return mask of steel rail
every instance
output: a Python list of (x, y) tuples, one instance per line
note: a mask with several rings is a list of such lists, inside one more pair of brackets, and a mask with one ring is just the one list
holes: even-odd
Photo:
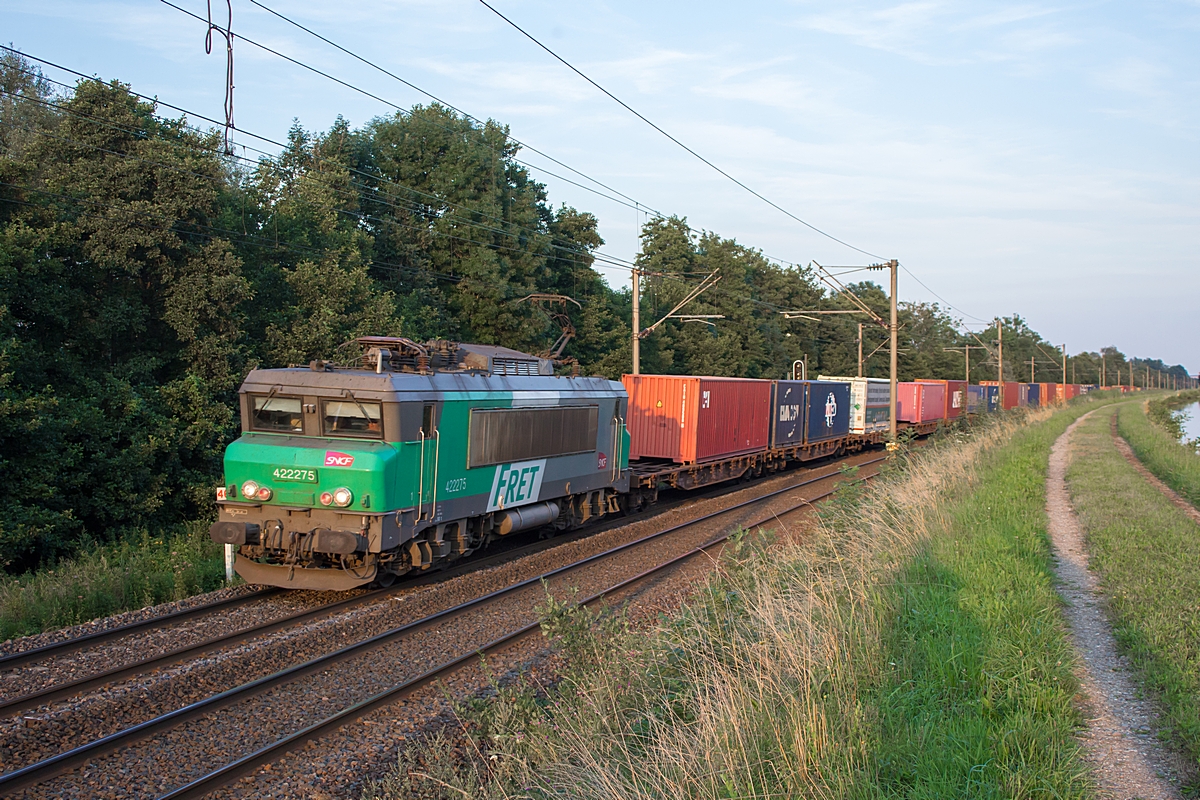
[[(27, 766), (0, 775), (0, 795), (43, 782), (75, 769), (95, 758), (235, 703), (327, 668), (332, 665), (378, 648), (394, 640), (460, 615), (473, 608), (485, 605), (502, 596), (539, 584), (544, 580), (574, 571), (599, 560), (678, 531), (820, 481), (838, 477), (836, 472), (823, 474), (675, 525), (502, 588), (307, 661), (246, 683)], [(864, 466), (886, 460), (889, 456), (882, 456), (855, 465)], [(807, 500), (794, 508), (802, 507), (812, 502)]]
[[(453, 565), (435, 574), (419, 575), (398, 585), (377, 590), (311, 609), (301, 611), (248, 628), (242, 629), (72, 681), (53, 685), (31, 693), (0, 702), (0, 715), (14, 714), (63, 699), (103, 685), (159, 668), (172, 665), (209, 652), (238, 644), (255, 637), (266, 635), (304, 620), (317, 618), (385, 597), (390, 594), (454, 577), (466, 570), (484, 568), (494, 562), (504, 562), (523, 555), (574, 540), (557, 536), (554, 541), (521, 547)], [(643, 511), (621, 521), (626, 524), (653, 511), (662, 512), (676, 507), (681, 503), (673, 503)], [(253, 599), (283, 591), (272, 588), (238, 597)], [(697, 495), (693, 499), (706, 499), (729, 493), (729, 488)], [(230, 601), (226, 600), (201, 607), (209, 611)], [(590, 535), (597, 531), (583, 530), (578, 535)], [(144, 627), (148, 620), (138, 624)]]
[[(238, 759), (164, 795), (159, 796), (158, 800), (197, 800), (238, 779), (255, 773), (259, 768), (332, 732), (343, 726), (409, 695), (438, 679), (450, 675), (480, 657), (491, 654), (520, 640), (539, 629), (542, 622), (536, 621), (498, 638), (480, 648), (464, 653), (445, 663), (344, 709), (318, 722)], [(727, 532), (701, 545), (585, 598), (578, 604), (586, 606), (678, 565), (728, 540), (733, 532)], [(803, 509), (833, 494), (838, 486), (816, 496), (750, 523), (746, 527), (758, 527), (787, 514)], [(864, 481), (880, 474), (876, 472), (863, 477)]]
[(107, 630), (99, 631), (30, 649), (13, 653), (0, 657), (0, 670), (10, 669), (37, 660), (42, 660), (72, 652), (94, 644), (106, 642), (140, 630), (151, 629), (220, 609), (228, 610), (282, 591), (271, 587), (173, 612), (167, 614), (133, 622)]
[(185, 646), (154, 656), (65, 683), (58, 684), (0, 703), (0, 714), (13, 714), (74, 695), (131, 676), (177, 663), (213, 650), (235, 645), (256, 637), (265, 635), (309, 619), (314, 619), (379, 599), (387, 594), (397, 591), (405, 586), (374, 590), (349, 598), (293, 613), (283, 617)]

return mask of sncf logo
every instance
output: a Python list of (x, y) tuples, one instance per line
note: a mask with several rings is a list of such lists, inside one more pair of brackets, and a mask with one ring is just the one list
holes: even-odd
[(326, 451), (324, 463), (325, 466), (340, 467), (349, 467), (353, 465), (354, 460), (354, 456), (336, 451)]

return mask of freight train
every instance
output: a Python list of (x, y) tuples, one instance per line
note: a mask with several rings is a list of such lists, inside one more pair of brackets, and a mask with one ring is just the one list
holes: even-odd
[[(247, 582), (291, 588), (345, 590), (447, 565), (512, 532), (537, 528), (547, 536), (652, 504), (664, 488), (692, 489), (734, 479), (761, 476), (798, 463), (884, 443), (891, 422), (887, 381), (858, 378), (821, 378), (813, 382), (685, 376), (626, 375), (620, 383), (601, 378), (556, 375), (553, 361), (501, 347), (435, 340), (424, 344), (398, 337), (364, 337), (351, 342), (353, 355), (340, 364), (316, 360), (306, 367), (252, 370), (239, 390), (243, 434), (225, 450), (223, 485), (216, 489), (218, 520), (210, 528), (211, 539), (236, 549), (235, 569)], [(900, 383), (897, 424), (923, 434), (973, 409), (965, 381)], [(1004, 405), (999, 387), (970, 387), (984, 392), (980, 412)]]

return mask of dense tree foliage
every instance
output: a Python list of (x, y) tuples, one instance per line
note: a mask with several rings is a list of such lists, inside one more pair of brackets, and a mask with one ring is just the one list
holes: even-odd
[[(592, 266), (602, 243), (593, 214), (550, 204), (546, 191), (514, 158), (516, 149), (502, 124), (477, 124), (435, 104), (374, 121), (356, 130), (340, 118), (324, 134), (294, 127), (281, 154), (255, 162), (222, 153), (220, 136), (164, 116), (121, 84), (84, 81), (61, 95), (26, 61), (0, 56), (0, 475), (0, 568), (13, 572), (54, 560), (88, 540), (114, 540), (138, 530), (157, 530), (211, 514), (211, 487), (220, 480), (222, 448), (237, 434), (236, 389), (248, 370), (336, 357), (341, 343), (363, 334), (399, 334), (418, 339), (444, 337), (540, 351), (560, 333), (541, 309), (520, 300), (535, 291), (568, 295), (580, 304), (567, 307), (578, 334), (567, 350), (585, 373), (617, 377), (628, 368), (631, 346), (631, 292), (610, 287)], [(716, 271), (721, 280), (684, 311), (724, 316), (712, 324), (668, 318), (642, 341), (643, 371), (783, 378), (794, 360), (807, 359), (810, 374), (856, 372), (858, 322), (864, 321), (865, 374), (886, 375), (885, 330), (860, 315), (788, 318), (781, 311), (854, 308), (845, 293), (828, 292), (809, 269), (778, 265), (751, 248), (673, 218), (650, 220), (642, 233), (642, 327), (658, 321), (706, 275)], [(994, 332), (970, 338), (937, 305), (903, 304), (901, 377), (959, 377), (963, 369), (961, 346), (994, 338)], [(1015, 317), (1005, 331), (1006, 374), (1012, 377), (1047, 344)], [(881, 316), (887, 316), (887, 295), (872, 282), (848, 287)], [(1080, 381), (1097, 379), (1089, 353), (1076, 360)], [(972, 379), (991, 377), (984, 352), (976, 351)], [(1106, 369), (1128, 369), (1126, 357), (1111, 350)], [(1039, 380), (1058, 377), (1038, 364)]]

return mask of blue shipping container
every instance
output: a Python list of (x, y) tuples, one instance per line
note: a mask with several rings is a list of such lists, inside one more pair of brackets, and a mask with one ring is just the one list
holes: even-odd
[(1000, 411), (1000, 396), (1001, 387), (997, 386), (983, 386), (982, 389), (984, 390), (986, 399), (986, 411), (990, 413)]
[(808, 407), (806, 418), (805, 443), (811, 443), (846, 436), (849, 430), (850, 412), (850, 387), (848, 383), (822, 381), (808, 381)]
[(1028, 405), (1031, 407), (1036, 407), (1040, 405), (1040, 385), (1036, 383), (1027, 384), (1028, 388)]
[(804, 440), (804, 416), (807, 398), (807, 381), (787, 381), (781, 380), (772, 382), (772, 416), (770, 446), (774, 448), (802, 444)]
[(973, 414), (985, 413), (986, 409), (986, 394), (984, 387), (971, 385), (967, 389), (967, 412)]

